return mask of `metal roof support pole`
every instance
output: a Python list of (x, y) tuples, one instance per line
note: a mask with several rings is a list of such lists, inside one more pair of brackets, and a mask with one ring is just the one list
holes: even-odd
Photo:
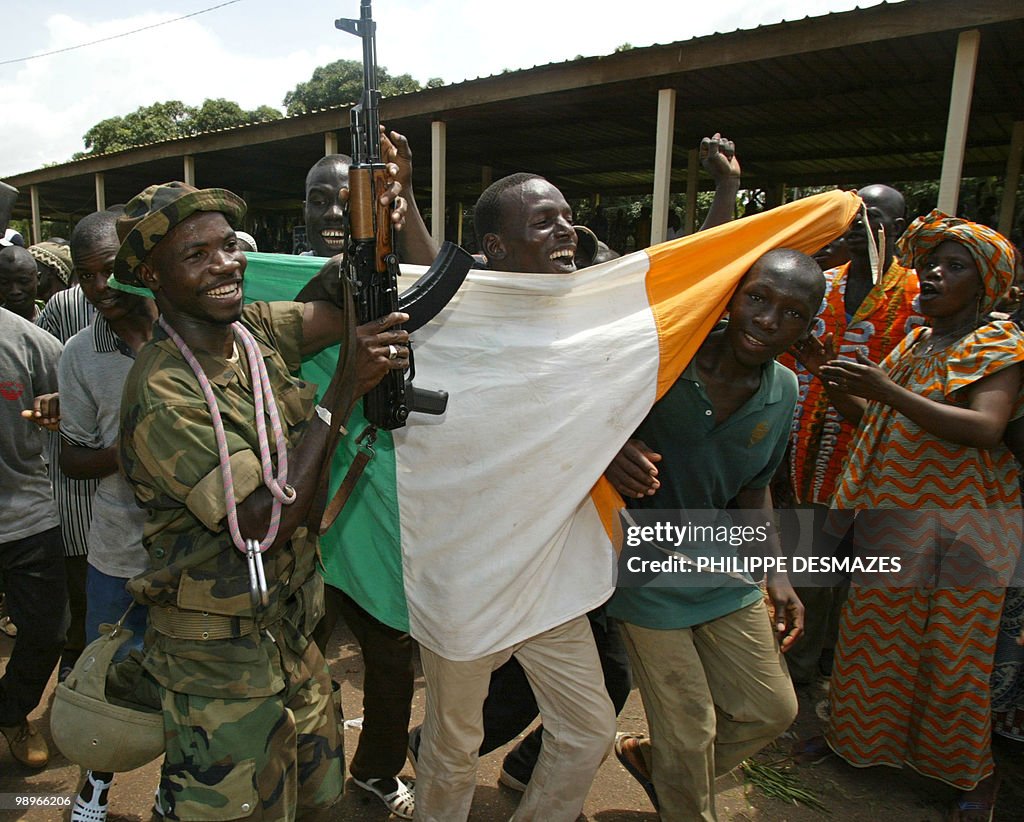
[(102, 211), (106, 210), (105, 183), (104, 172), (96, 172), (94, 176), (95, 185), (96, 205), (97, 211)]
[(189, 185), (195, 186), (195, 159), (194, 155), (183, 155), (183, 166), (184, 182)]
[(328, 156), (338, 154), (338, 142), (337, 133), (333, 131), (324, 132), (324, 156)]
[(696, 231), (696, 218), (698, 183), (698, 149), (690, 149), (688, 153), (686, 200), (686, 210), (684, 226), (685, 234), (690, 235)]
[(957, 208), (977, 59), (980, 43), (980, 31), (971, 29), (959, 35), (954, 69), (938, 198), (938, 208), (948, 214), (955, 215)]
[[(658, 102), (655, 159), (650, 245), (655, 245), (665, 241), (671, 180), (676, 94), (676, 89), (660, 89), (658, 93)], [(637, 238), (638, 247), (643, 238)]]
[(1024, 121), (1016, 121), (1013, 126), (1011, 141), (1004, 182), (1004, 186), (998, 222), (998, 231), (1008, 237), (1012, 230), (1015, 214), (1016, 196), (1019, 185), (1022, 166), (1022, 155), (1024, 155)]
[(481, 174), (480, 193), (487, 189), (493, 182), (493, 167), (489, 165), (485, 165), (481, 167)]
[(42, 230), (41, 221), (40, 198), (37, 184), (29, 187), (30, 194), (31, 206), (32, 234), (32, 244), (39, 244), (42, 240)]
[(446, 122), (435, 120), (431, 124), (431, 157), (432, 193), (431, 234), (433, 239), (439, 246), (444, 240), (445, 223), (446, 139)]

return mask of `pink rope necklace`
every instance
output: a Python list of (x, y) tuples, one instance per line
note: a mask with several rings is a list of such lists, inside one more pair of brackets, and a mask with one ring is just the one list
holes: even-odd
[[(263, 540), (245, 539), (239, 529), (230, 458), (222, 417), (208, 377), (187, 344), (161, 315), (159, 324), (175, 344), (195, 375), (210, 411), (219, 458), (224, 491), (228, 528), (234, 545), (249, 561), (250, 591), (254, 605), (267, 605), (269, 600), (261, 554), (272, 545), (279, 530), (282, 504), (292, 504), (296, 497), (294, 489), (287, 483), (288, 469), (287, 446), (276, 402), (262, 355), (252, 334), (239, 322), (232, 323), (231, 328), (237, 340), (241, 341), (248, 363), (255, 408), (255, 420), (264, 484), (273, 496), (269, 528)], [(275, 476), (266, 425), (267, 415), (274, 435), (278, 470)]]

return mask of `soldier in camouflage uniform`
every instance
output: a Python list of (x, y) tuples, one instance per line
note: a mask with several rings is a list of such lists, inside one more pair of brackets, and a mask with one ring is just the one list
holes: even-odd
[[(131, 201), (117, 226), (121, 242), (113, 272), (119, 284), (151, 289), (163, 318), (192, 351), (208, 381), (222, 417), (241, 535), (258, 541), (266, 535), (273, 501), (261, 475), (253, 390), (245, 352), (235, 345), (231, 323), (240, 319), (259, 345), (288, 445), (289, 483), (295, 490), (295, 503), (282, 506), (280, 532), (264, 556), (269, 605), (253, 607), (248, 564), (225, 527), (226, 493), (210, 409), (196, 377), (176, 344), (159, 325), (128, 376), (122, 406), (120, 454), (123, 468), (148, 516), (144, 537), (151, 568), (128, 585), (136, 600), (151, 607), (144, 665), (160, 686), (167, 745), (157, 807), (170, 820), (228, 819), (291, 820), (298, 814), (332, 806), (342, 793), (344, 756), (326, 663), (310, 635), (323, 613), (323, 586), (315, 569), (318, 539), (306, 528), (327, 448), (329, 414), (314, 406), (314, 387), (292, 376), (303, 356), (343, 339), (348, 317), (331, 302), (242, 304), (242, 283), (246, 262), (230, 225), (240, 223), (246, 205), (229, 191), (171, 183), (148, 188)], [(387, 330), (408, 317), (398, 312), (357, 329), (357, 390), (366, 391), (387, 372), (408, 365), (407, 333)], [(321, 402), (329, 409), (341, 394), (336, 373)]]

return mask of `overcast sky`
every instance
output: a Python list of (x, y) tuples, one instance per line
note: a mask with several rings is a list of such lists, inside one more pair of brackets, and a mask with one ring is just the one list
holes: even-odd
[[(69, 161), (73, 152), (83, 150), (82, 135), (96, 122), (155, 102), (176, 99), (195, 106), (207, 98), (225, 97), (248, 109), (264, 104), (280, 108), (284, 94), (309, 77), (315, 67), (341, 58), (360, 59), (359, 39), (334, 29), (335, 17), (358, 17), (360, 0), (105, 0), (101, 3), (66, 0), (16, 0), (4, 3), (5, 45), (0, 55), (0, 99), (4, 100), (0, 129), (0, 176), (31, 170), (48, 163)], [(393, 74), (408, 73), (422, 83), (434, 76), (453, 82), (585, 56), (608, 54), (623, 43), (644, 46), (878, 4), (873, 0), (763, 0), (735, 3), (682, 3), (677, 0), (562, 0), (510, 0), (376, 0), (378, 62)], [(19, 59), (108, 38), (223, 4), (220, 8), (139, 33), (66, 52), (23, 61)]]

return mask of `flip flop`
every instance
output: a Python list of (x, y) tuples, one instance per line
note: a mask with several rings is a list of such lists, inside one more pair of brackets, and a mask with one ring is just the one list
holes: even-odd
[[(358, 786), (380, 798), (390, 812), (404, 819), (412, 819), (415, 807), (414, 783), (405, 784), (400, 777), (395, 776), (391, 778), (371, 778), (364, 781), (352, 777), (353, 782)], [(385, 793), (384, 789), (392, 779), (397, 786), (393, 791)]]
[(975, 812), (988, 813), (987, 818), (988, 822), (993, 822), (995, 805), (984, 802), (977, 802), (960, 799), (957, 802), (951, 818), (957, 822), (961, 821), (963, 812)]
[(973, 791), (961, 793), (950, 815), (950, 822), (960, 822), (965, 812), (987, 814), (987, 822), (992, 822), (1001, 781), (998, 774), (991, 776), (993, 783), (990, 789), (991, 793), (986, 799), (967, 798)]
[(627, 743), (644, 739), (644, 735), (633, 733), (618, 733), (615, 740), (614, 751), (617, 759), (627, 771), (640, 785), (645, 791), (655, 809), (660, 810), (655, 787), (647, 770), (646, 765), (638, 749), (631, 746), (627, 750)]

